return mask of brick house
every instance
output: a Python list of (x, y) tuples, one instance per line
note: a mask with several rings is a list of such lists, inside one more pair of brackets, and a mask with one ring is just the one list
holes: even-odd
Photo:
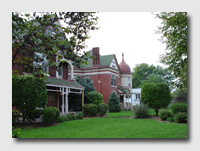
[(74, 68), (74, 76), (80, 75), (78, 76), (88, 77), (92, 80), (94, 87), (97, 91), (103, 95), (103, 102), (107, 104), (111, 93), (114, 91), (117, 95), (119, 97), (120, 105), (123, 107), (127, 107), (131, 105), (132, 104), (128, 103), (129, 99), (131, 100), (132, 94), (132, 81), (131, 83), (132, 76), (130, 66), (125, 63), (124, 58), (124, 54), (122, 54), (122, 60), (120, 64), (119, 65), (115, 55), (115, 54), (100, 56), (100, 51), (98, 47), (96, 47), (89, 51), (90, 55), (94, 56), (94, 59), (88, 59), (88, 65), (84, 65), (83, 67), (79, 68)]
[[(33, 55), (36, 55), (42, 61), (36, 62), (33, 61), (33, 66), (41, 65), (44, 64), (43, 69), (47, 74), (48, 72), (48, 77), (44, 77), (47, 81), (46, 85), (48, 98), (48, 104), (45, 106), (52, 106), (56, 107), (63, 113), (68, 113), (69, 106), (68, 95), (71, 93), (76, 93), (80, 95), (82, 95), (82, 106), (84, 103), (84, 87), (76, 82), (73, 75), (73, 68), (72, 61), (65, 59), (60, 60), (59, 65), (61, 69), (62, 70), (56, 70), (56, 68), (49, 67), (46, 62), (47, 58), (41, 54), (40, 53), (36, 53), (29, 51), (25, 52), (22, 52), (18, 54), (16, 58), (18, 57), (27, 56), (33, 57)], [(29, 71), (25, 69), (23, 64), (17, 63), (19, 64), (14, 64), (12, 67), (12, 71), (18, 70), (19, 75), (27, 75), (32, 73), (33, 69), (34, 68), (29, 69), (31, 70)], [(46, 34), (52, 36), (53, 36), (54, 32), (49, 29), (46, 29)], [(15, 48), (11, 51), (15, 52)], [(69, 71), (68, 71), (70, 68), (70, 74)], [(15, 107), (12, 108), (15, 109)], [(56, 60), (58, 63), (57, 59)]]

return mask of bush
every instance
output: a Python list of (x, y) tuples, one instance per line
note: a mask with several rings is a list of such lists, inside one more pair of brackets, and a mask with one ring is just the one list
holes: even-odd
[(16, 110), (12, 110), (12, 123), (15, 123), (19, 121), (19, 119), (21, 116), (19, 112), (19, 111)]
[(103, 103), (103, 98), (102, 94), (98, 93), (100, 92), (94, 91), (92, 91), (88, 93), (87, 97), (89, 101), (90, 104), (96, 104), (97, 106), (101, 103)]
[(83, 119), (83, 113), (82, 112), (78, 112), (78, 114), (76, 116), (77, 119)]
[(97, 114), (97, 105), (95, 104), (90, 104), (88, 110), (89, 115), (92, 116), (96, 116)]
[(169, 117), (172, 117), (172, 113), (170, 111), (166, 110), (161, 110), (163, 111), (160, 111), (159, 115), (160, 119), (165, 120)]
[(56, 119), (60, 117), (60, 110), (58, 108), (51, 106), (49, 107), (52, 108), (56, 114), (55, 120), (58, 120)]
[(23, 123), (25, 123), (25, 119), (30, 120), (27, 118), (32, 117), (30, 110), (34, 112), (37, 107), (40, 108), (44, 108), (47, 103), (47, 99), (46, 82), (41, 78), (34, 77), (30, 75), (25, 75), (27, 76), (21, 75), (15, 75), (13, 76), (12, 77), (12, 106), (15, 106), (17, 110), (18, 110), (22, 113), (23, 117)]
[(42, 118), (43, 122), (48, 124), (56, 121), (56, 112), (51, 108), (53, 107), (47, 107), (43, 109), (42, 114), (43, 114)]
[(26, 115), (28, 120), (30, 121), (34, 121), (42, 115), (42, 111), (39, 109), (34, 109), (36, 110), (31, 110), (27, 111), (27, 114)]
[(101, 116), (103, 116), (107, 111), (107, 104), (103, 103), (102, 103), (98, 105), (98, 109)]
[(183, 112), (187, 113), (187, 104), (185, 103), (175, 103), (170, 106), (170, 107), (173, 113), (176, 114), (179, 112)]
[(108, 104), (109, 112), (120, 112), (121, 111), (121, 107), (119, 103), (119, 100), (115, 92), (112, 92), (109, 98)]
[(57, 118), (57, 123), (61, 123), (65, 122), (65, 117), (63, 116)]
[(168, 117), (166, 120), (166, 121), (173, 122), (174, 122), (174, 118), (172, 117)]
[(12, 138), (21, 138), (20, 131), (22, 130), (20, 128), (14, 129), (16, 128), (12, 127)]
[(175, 113), (174, 119), (176, 122), (181, 123), (187, 123), (187, 113), (180, 112), (176, 114)]
[(66, 117), (66, 121), (76, 120), (76, 117), (74, 113), (69, 113)]
[(84, 104), (83, 106), (84, 114), (87, 115), (89, 114), (89, 108), (90, 104)]
[(135, 113), (136, 118), (145, 118), (149, 117), (148, 109), (149, 111), (149, 109), (147, 105), (136, 105), (133, 110), (134, 115)]

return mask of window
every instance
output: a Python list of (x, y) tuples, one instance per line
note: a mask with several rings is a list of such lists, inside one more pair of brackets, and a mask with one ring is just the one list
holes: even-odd
[(140, 94), (136, 94), (136, 99), (140, 99)]
[(128, 79), (128, 85), (130, 88), (131, 85), (130, 80), (130, 76)]
[(48, 73), (48, 61), (47, 57), (39, 53), (35, 53), (35, 55), (33, 59), (33, 67), (36, 68), (40, 68), (41, 67), (45, 73)]
[(116, 76), (114, 76), (114, 86), (116, 86)]
[(111, 75), (111, 85), (113, 85), (113, 75)]

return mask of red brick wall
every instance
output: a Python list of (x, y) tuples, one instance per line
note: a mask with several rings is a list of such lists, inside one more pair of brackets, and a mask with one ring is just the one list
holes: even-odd
[(56, 69), (51, 67), (49, 67), (49, 73), (51, 77), (56, 77)]
[[(111, 93), (112, 93), (113, 90), (115, 90), (118, 95), (118, 85), (119, 87), (118, 82), (119, 78), (116, 78), (116, 85), (117, 85), (116, 87), (112, 86), (111, 85), (111, 74), (101, 74), (97, 75), (90, 75), (89, 78), (94, 81), (93, 82), (94, 87), (96, 90), (97, 91), (103, 95), (103, 99), (104, 103), (108, 104), (107, 103), (108, 101)], [(99, 79), (100, 81), (102, 83), (99, 83)]]

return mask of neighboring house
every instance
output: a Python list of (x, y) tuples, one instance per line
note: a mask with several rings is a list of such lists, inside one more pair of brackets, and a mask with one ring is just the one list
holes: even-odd
[(88, 59), (88, 65), (84, 65), (80, 68), (74, 68), (74, 75), (76, 76), (78, 75), (84, 77), (88, 77), (92, 80), (94, 87), (97, 91), (103, 95), (103, 100), (107, 105), (111, 92), (115, 92), (119, 98), (120, 103), (123, 108), (123, 106), (127, 107), (128, 106), (127, 101), (131, 98), (132, 94), (132, 81), (131, 83), (132, 76), (130, 66), (125, 63), (124, 59), (124, 55), (122, 53), (122, 61), (119, 65), (118, 63), (115, 54), (107, 55), (100, 55), (98, 47), (91, 49), (90, 51), (90, 55), (94, 56), (94, 59)]
[(137, 88), (139, 89), (132, 89), (132, 94), (133, 92), (132, 97), (132, 106), (139, 105), (140, 105), (141, 93), (141, 88)]

